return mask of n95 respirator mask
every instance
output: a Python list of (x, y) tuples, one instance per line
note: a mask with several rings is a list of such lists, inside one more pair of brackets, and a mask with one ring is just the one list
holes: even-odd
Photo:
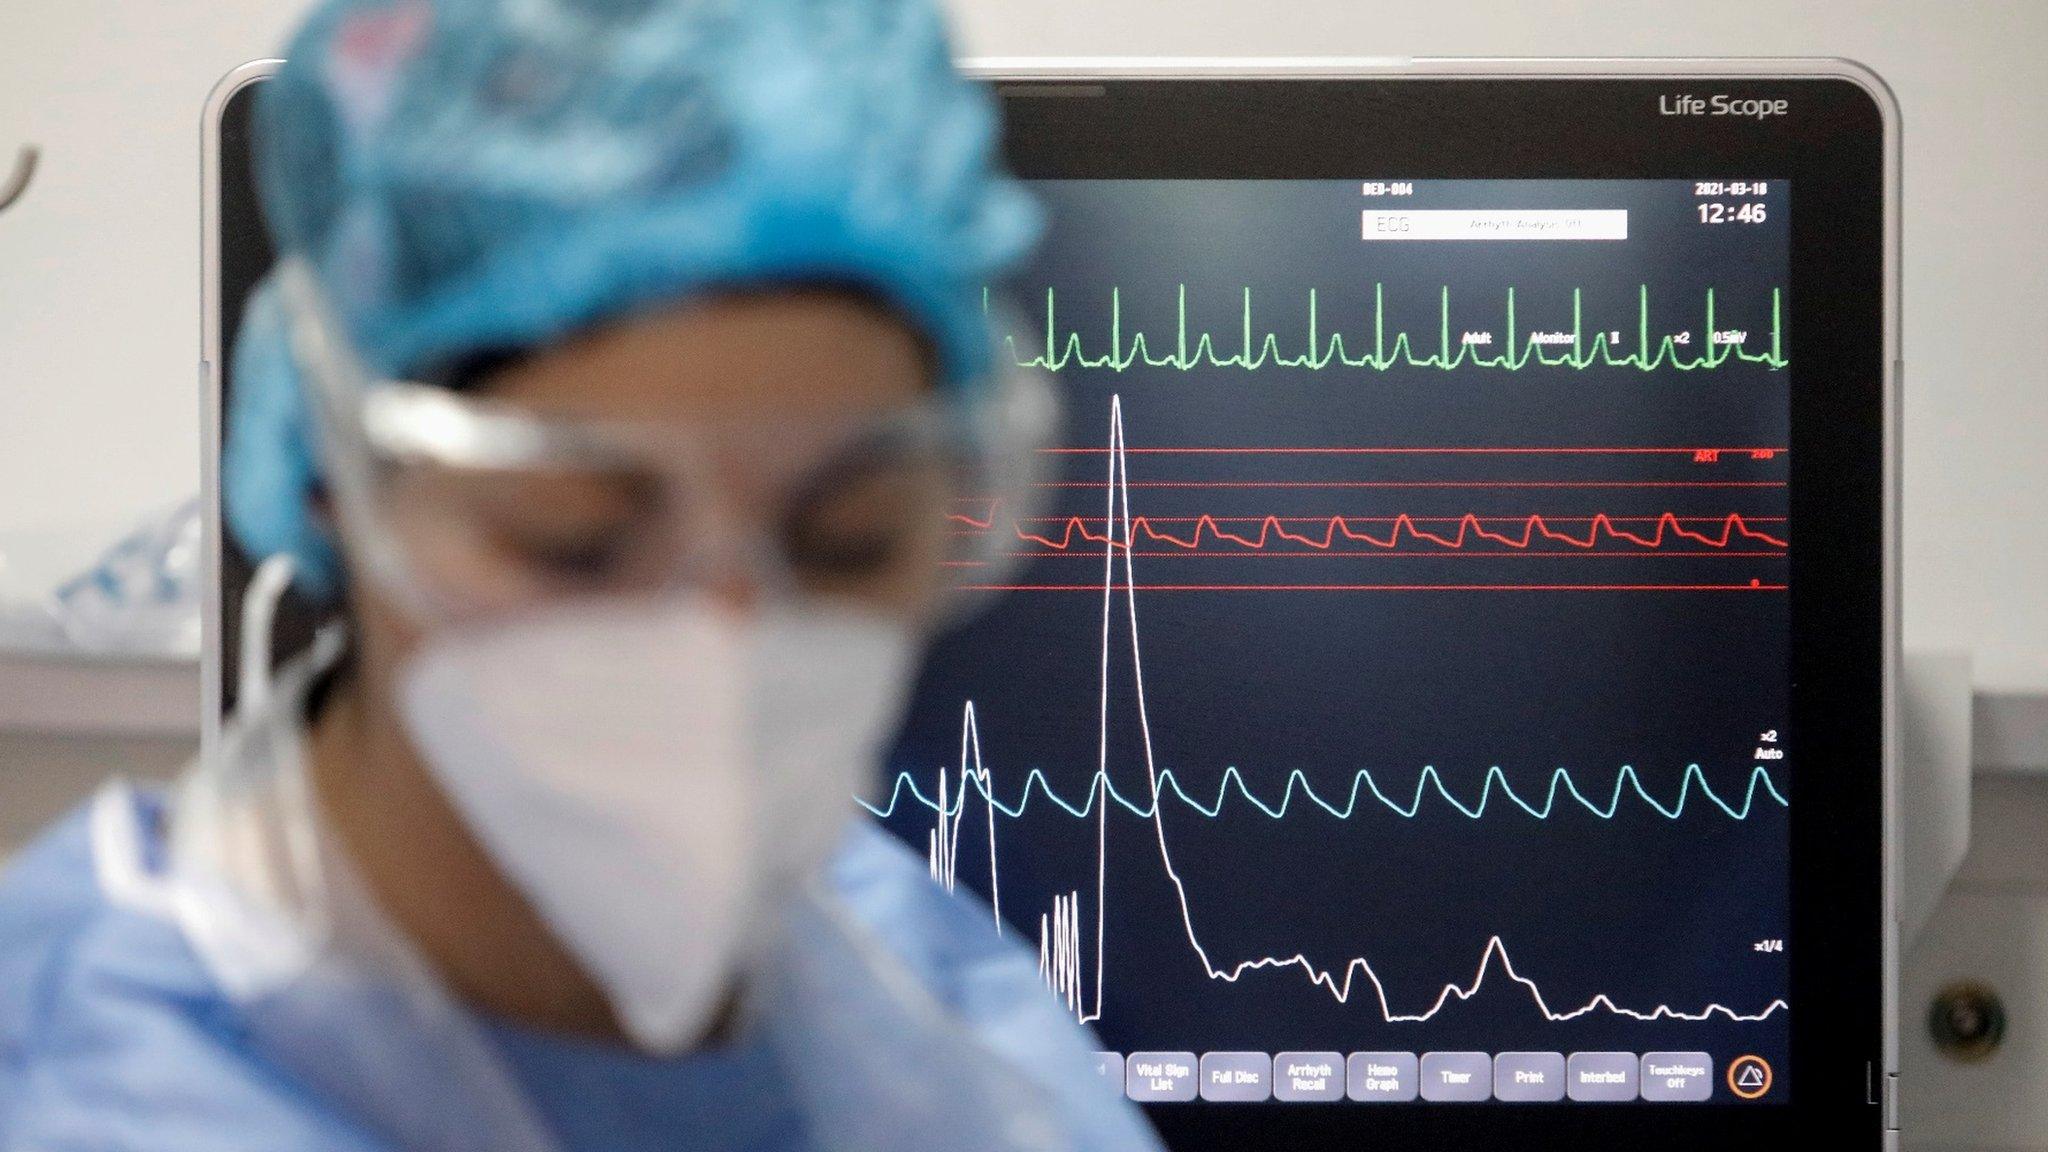
[(901, 715), (917, 647), (910, 627), (874, 613), (811, 604), (736, 611), (707, 595), (693, 593), (635, 602), (591, 602), (431, 634), (402, 670), (398, 686), (402, 715), (419, 754), (482, 845), (609, 999), (620, 1025), (638, 1047), (657, 1054), (678, 1051), (700, 1037), (773, 926), (780, 903), (829, 856)]

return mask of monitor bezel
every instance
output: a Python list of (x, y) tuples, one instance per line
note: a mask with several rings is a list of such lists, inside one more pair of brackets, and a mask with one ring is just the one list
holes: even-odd
[[(1277, 1146), (1299, 1149), (1455, 1147), (1492, 1140), (1520, 1146), (1724, 1147), (1736, 1139), (1769, 1149), (1821, 1138), (1868, 1147), (1896, 1146), (1897, 797), (1899, 296), (1899, 112), (1890, 91), (1869, 69), (1841, 60), (1163, 60), (985, 59), (964, 62), (1013, 106), (1040, 96), (1130, 93), (1139, 85), (1208, 86), (1202, 107), (1174, 110), (1184, 133), (1197, 124), (1214, 142), (1253, 132), (1259, 149), (1135, 148), (1129, 122), (1088, 133), (1035, 131), (1044, 118), (1012, 116), (1007, 150), (1025, 176), (1195, 176), (1472, 178), (1701, 176), (1745, 150), (1744, 173), (1782, 172), (1795, 183), (1792, 344), (1845, 351), (1827, 370), (1803, 365), (1793, 416), (1794, 519), (1803, 526), (1793, 580), (1793, 723), (1805, 764), (1814, 732), (1832, 737), (1832, 760), (1877, 759), (1879, 784), (1823, 816), (1810, 769), (1794, 778), (1793, 1096), (1784, 1106), (1334, 1105), (1154, 1105), (1151, 1114), (1177, 1150)], [(229, 72), (209, 96), (202, 121), (201, 330), (202, 485), (206, 510), (202, 749), (218, 748), (225, 677), (219, 471), (224, 302), (221, 123), (230, 105), (283, 64), (259, 59)], [(1435, 103), (1429, 149), (1377, 140), (1369, 169), (1285, 152), (1286, 120), (1328, 114), (1332, 84), (1374, 94), (1380, 123)], [(1640, 96), (1662, 84), (1712, 82), (1731, 92), (1799, 92), (1802, 111), (1773, 124), (1648, 119)], [(1809, 527), (1800, 509), (1826, 509), (1836, 530)], [(1108, 107), (1094, 100), (1060, 100), (1038, 107)]]
[(268, 57), (248, 62), (229, 71), (215, 84), (205, 103), (201, 123), (200, 272), (201, 327), (199, 360), (203, 545), (206, 576), (202, 599), (202, 676), (201, 757), (211, 757), (219, 746), (226, 701), (223, 620), (225, 602), (220, 477), (222, 443), (224, 352), (232, 316), (239, 316), (239, 302), (227, 299), (224, 266), (229, 246), (223, 230), (230, 207), (224, 203), (230, 182), (223, 178), (223, 165), (230, 162), (224, 136), (226, 119), (237, 102), (252, 96), (256, 85), (275, 74), (285, 61)]

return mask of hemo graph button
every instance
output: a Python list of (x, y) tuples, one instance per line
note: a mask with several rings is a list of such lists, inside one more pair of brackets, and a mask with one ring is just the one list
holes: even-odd
[(1283, 1052), (1273, 1058), (1274, 1095), (1276, 1099), (1293, 1102), (1315, 1102), (1341, 1100), (1345, 1094), (1345, 1060), (1338, 1052)]
[(1509, 1102), (1547, 1102), (1563, 1100), (1565, 1094), (1565, 1060), (1562, 1054), (1551, 1052), (1506, 1052), (1495, 1055), (1493, 1066), (1493, 1094), (1496, 1099)]
[(1492, 1089), (1492, 1060), (1489, 1054), (1482, 1052), (1432, 1052), (1423, 1054), (1420, 1063), (1420, 1094), (1424, 1100), (1436, 1102), (1461, 1102), (1484, 1101), (1490, 1098)]
[(1578, 1052), (1570, 1055), (1567, 1064), (1567, 1092), (1571, 1100), (1589, 1102), (1623, 1102), (1637, 1100), (1639, 1063), (1637, 1054), (1625, 1052)]
[(1197, 1094), (1197, 1060), (1192, 1052), (1133, 1052), (1125, 1059), (1125, 1078), (1126, 1094), (1131, 1100), (1141, 1102), (1182, 1102), (1194, 1100)]
[(1115, 1091), (1121, 1093), (1125, 1091), (1125, 1066), (1123, 1054), (1114, 1052), (1101, 1051), (1094, 1053), (1096, 1073)]
[(1200, 1095), (1205, 1100), (1223, 1102), (1261, 1102), (1271, 1098), (1273, 1061), (1265, 1052), (1210, 1052), (1202, 1055), (1200, 1062)]
[(1641, 1059), (1641, 1095), (1643, 1099), (1656, 1102), (1692, 1102), (1705, 1101), (1711, 1098), (1714, 1062), (1709, 1054), (1702, 1052), (1653, 1052), (1644, 1054)]
[(1416, 1099), (1418, 1092), (1418, 1058), (1412, 1052), (1355, 1052), (1349, 1056), (1347, 1064), (1348, 1095), (1351, 1100), (1363, 1102), (1404, 1102)]

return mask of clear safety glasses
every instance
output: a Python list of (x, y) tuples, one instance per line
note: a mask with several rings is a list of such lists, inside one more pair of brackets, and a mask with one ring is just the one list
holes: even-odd
[(1013, 375), (973, 400), (933, 400), (845, 419), (707, 422), (690, 428), (565, 420), (432, 386), (373, 379), (362, 369), (304, 261), (294, 257), (279, 268), (294, 352), (312, 394), (331, 498), (359, 556), (416, 613), (439, 620), (517, 613), (573, 597), (643, 597), (689, 586), (786, 599), (841, 600), (911, 621), (933, 621), (966, 607), (954, 571), (973, 570), (978, 584), (1004, 559), (991, 534), (959, 532), (950, 514), (964, 505), (1026, 507), (1035, 486), (1035, 462), (1058, 414), (1051, 390), (1040, 377)]

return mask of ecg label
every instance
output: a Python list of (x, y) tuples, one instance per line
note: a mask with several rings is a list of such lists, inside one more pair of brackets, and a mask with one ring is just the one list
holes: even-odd
[[(1007, 349), (1017, 365), (1051, 370), (1098, 369), (1122, 373), (1135, 367), (1189, 370), (1215, 368), (1362, 369), (1383, 372), (1396, 368), (1520, 370), (1533, 367), (1574, 369), (1632, 368), (1642, 372), (1711, 370), (1732, 363), (1783, 369), (1782, 290), (1773, 288), (1758, 332), (1731, 326), (1712, 289), (1706, 289), (1696, 329), (1654, 330), (1649, 286), (1638, 285), (1634, 313), (1621, 328), (1588, 327), (1582, 289), (1572, 289), (1568, 323), (1547, 330), (1521, 324), (1515, 288), (1507, 288), (1501, 312), (1484, 318), (1482, 327), (1468, 326), (1477, 316), (1454, 311), (1450, 287), (1439, 287), (1436, 332), (1420, 337), (1389, 327), (1384, 284), (1374, 284), (1368, 322), (1346, 338), (1342, 316), (1325, 317), (1318, 289), (1309, 288), (1299, 326), (1285, 336), (1255, 319), (1252, 289), (1241, 289), (1238, 330), (1219, 336), (1190, 323), (1187, 285), (1176, 287), (1176, 318), (1171, 335), (1161, 339), (1141, 330), (1126, 331), (1121, 287), (1110, 290), (1108, 331), (1089, 335), (1061, 327), (1055, 288), (1046, 288), (1042, 335), (1037, 337), (1004, 336)], [(1089, 353), (1091, 339), (1108, 350)], [(989, 308), (990, 292), (984, 288), (984, 310)]]
[[(1762, 763), (1753, 768), (1739, 796), (1716, 793), (1698, 764), (1688, 765), (1674, 795), (1653, 795), (1633, 766), (1621, 766), (1607, 792), (1590, 794), (1570, 770), (1556, 769), (1540, 799), (1518, 793), (1495, 766), (1472, 798), (1457, 795), (1434, 767), (1424, 767), (1407, 799), (1388, 794), (1368, 771), (1359, 770), (1343, 800), (1320, 795), (1300, 771), (1290, 773), (1276, 800), (1260, 796), (1232, 765), (1210, 799), (1191, 794), (1172, 770), (1156, 763), (1150, 702), (1146, 691), (1133, 542), (1142, 519), (1131, 510), (1121, 397), (1111, 397), (1105, 530), (1089, 538), (1102, 562), (1096, 770), (1080, 800), (1060, 795), (1039, 769), (1025, 773), (1015, 801), (1005, 801), (983, 754), (981, 730), (971, 700), (963, 708), (957, 768), (939, 770), (936, 794), (923, 792), (909, 773), (900, 774), (882, 805), (866, 805), (877, 817), (890, 818), (907, 799), (935, 816), (925, 841), (932, 878), (950, 889), (956, 885), (969, 794), (979, 797), (984, 813), (990, 898), (998, 932), (1003, 928), (997, 821), (1022, 819), (1036, 794), (1067, 818), (1094, 819), (1097, 845), (1094, 889), (1057, 892), (1037, 922), (1040, 973), (1063, 1003), (1084, 1023), (1101, 1018), (1105, 1004), (1109, 812), (1113, 807), (1147, 822), (1159, 866), (1170, 883), (1184, 942), (1208, 980), (1232, 985), (1257, 974), (1291, 972), (1342, 1005), (1362, 996), (1388, 1024), (1422, 1023), (1479, 994), (1493, 975), (1519, 989), (1542, 1019), (1555, 1024), (1599, 1013), (1639, 1021), (1761, 1021), (1788, 1008), (1780, 997), (1757, 1004), (1633, 1004), (1603, 992), (1577, 1003), (1556, 1003), (1534, 975), (1519, 968), (1501, 935), (1489, 937), (1470, 975), (1417, 998), (1396, 997), (1365, 954), (1322, 964), (1304, 952), (1232, 958), (1208, 945), (1204, 925), (1218, 914), (1183, 877), (1165, 817), (1168, 801), (1205, 819), (1222, 820), (1236, 806), (1276, 822), (1288, 818), (1298, 799), (1331, 818), (1349, 821), (1366, 801), (1399, 818), (1414, 820), (1431, 803), (1471, 820), (1521, 818), (1548, 822), (1568, 811), (1609, 822), (1629, 803), (1674, 822), (1696, 806), (1731, 822), (1748, 821), (1760, 805), (1783, 810), (1789, 801)], [(1127, 644), (1145, 790), (1133, 797), (1111, 783), (1111, 699), (1113, 638)]]

